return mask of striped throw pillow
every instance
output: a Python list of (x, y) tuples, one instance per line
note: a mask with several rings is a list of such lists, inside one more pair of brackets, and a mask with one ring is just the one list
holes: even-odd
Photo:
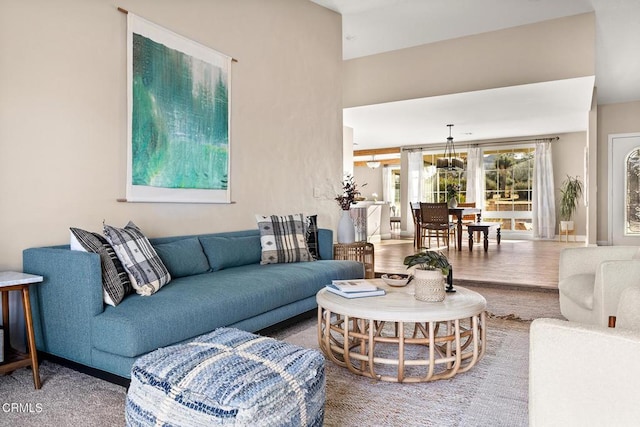
[(104, 233), (106, 238), (112, 246), (128, 273), (132, 285), (138, 294), (148, 296), (158, 291), (161, 287), (170, 282), (171, 277), (167, 269), (148, 240), (134, 223), (130, 222), (122, 229), (104, 224)]
[(261, 264), (287, 263), (313, 261), (313, 258), (308, 249), (306, 242), (304, 218), (302, 214), (293, 214), (295, 215), (279, 216), (274, 215), (268, 216), (256, 215), (256, 218), (261, 237)]
[(78, 250), (88, 252), (96, 253), (100, 256), (102, 273), (103, 295), (103, 299), (105, 303), (112, 306), (116, 306), (123, 300), (126, 295), (132, 293), (133, 289), (127, 273), (112, 247), (109, 243), (102, 235), (77, 228), (70, 228), (71, 233), (70, 246), (71, 250)]

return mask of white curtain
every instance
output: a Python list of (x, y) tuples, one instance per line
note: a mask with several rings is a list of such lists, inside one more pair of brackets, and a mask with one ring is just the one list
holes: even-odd
[[(431, 203), (437, 202), (434, 191), (437, 187), (437, 167), (432, 165), (424, 167), (423, 172), (423, 178), (422, 180), (423, 186), (422, 190), (423, 198), (421, 201)], [(424, 194), (426, 191), (426, 195)]]
[(480, 147), (474, 146), (473, 147), (469, 147), (467, 155), (467, 173), (466, 202), (475, 202), (477, 208), (483, 208), (484, 201), (485, 183), (483, 153), (483, 151)]
[(383, 179), (383, 187), (382, 191), (383, 201), (393, 204), (395, 199), (395, 190), (393, 176), (393, 172), (392, 168), (388, 166), (384, 166), (382, 177)]
[(399, 206), (395, 206), (395, 191), (393, 178), (392, 173), (392, 168), (388, 166), (384, 166), (382, 176), (383, 185), (382, 188), (382, 200), (390, 205), (391, 211), (391, 216), (396, 216), (398, 211)]
[(412, 151), (408, 153), (408, 194), (409, 202), (421, 202), (424, 193), (423, 189), (424, 183), (424, 163), (422, 151)]
[(534, 238), (543, 239), (551, 239), (555, 237), (555, 228), (556, 224), (555, 209), (555, 193), (553, 171), (551, 145), (549, 142), (537, 142), (535, 150), (534, 176), (533, 189), (533, 228)]

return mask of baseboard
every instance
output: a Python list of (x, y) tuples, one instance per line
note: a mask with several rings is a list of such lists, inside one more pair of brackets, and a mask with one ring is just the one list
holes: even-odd
[(131, 380), (109, 372), (94, 368), (57, 356), (44, 352), (38, 351), (38, 356), (39, 360), (47, 360), (74, 370), (87, 375), (98, 378), (111, 383), (128, 388)]

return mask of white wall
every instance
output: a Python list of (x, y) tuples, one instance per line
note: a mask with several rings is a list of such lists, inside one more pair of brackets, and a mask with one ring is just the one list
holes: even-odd
[[(118, 226), (132, 219), (150, 237), (256, 228), (254, 214), (318, 213), (321, 227), (335, 228), (339, 212), (333, 192), (342, 179), (341, 16), (306, 0), (193, 0), (186, 2), (167, 0), (56, 0), (3, 1), (0, 16), (0, 235), (0, 269), (21, 269), (23, 248), (68, 242), (69, 226), (99, 231), (103, 220)], [(214, 205), (150, 203), (120, 203), (115, 200), (124, 196), (126, 167), (126, 16), (116, 10), (117, 5), (184, 36), (239, 59), (232, 68), (232, 149), (230, 182), (234, 204)]]

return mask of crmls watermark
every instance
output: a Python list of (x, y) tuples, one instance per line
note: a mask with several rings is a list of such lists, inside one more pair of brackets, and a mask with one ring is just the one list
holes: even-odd
[(1, 407), (2, 412), (7, 413), (41, 413), (43, 410), (43, 403), (34, 403), (30, 402), (20, 403), (14, 402), (12, 403), (3, 403)]

